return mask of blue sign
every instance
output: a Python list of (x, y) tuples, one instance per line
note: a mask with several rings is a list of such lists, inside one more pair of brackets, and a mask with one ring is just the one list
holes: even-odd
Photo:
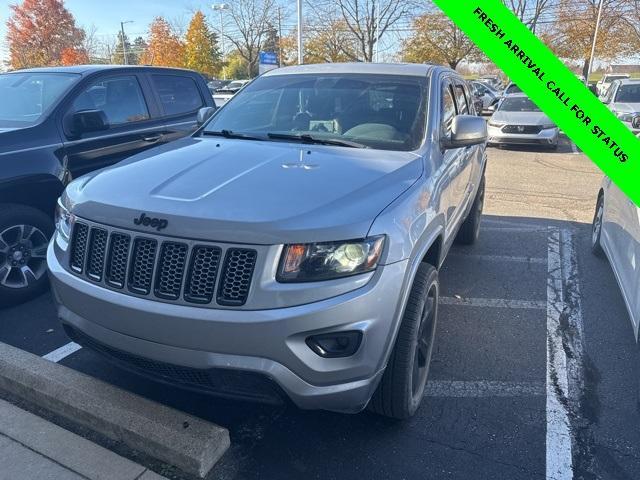
[(259, 63), (263, 65), (278, 65), (277, 53), (273, 52), (260, 52), (259, 55)]

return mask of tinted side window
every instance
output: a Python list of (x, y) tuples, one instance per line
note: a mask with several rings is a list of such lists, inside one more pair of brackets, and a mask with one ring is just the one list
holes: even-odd
[(118, 125), (150, 119), (149, 114), (138, 80), (135, 76), (115, 76), (103, 79), (99, 79), (90, 84), (74, 101), (71, 111), (76, 112), (86, 110), (101, 110), (105, 113), (110, 125)]
[(456, 115), (456, 108), (454, 99), (451, 87), (448, 83), (443, 86), (443, 101), (441, 117), (442, 125), (442, 130), (445, 135), (447, 135), (450, 133), (451, 125), (453, 119)]
[(165, 115), (168, 116), (194, 112), (205, 105), (202, 99), (196, 83), (192, 78), (188, 77), (173, 75), (152, 75), (153, 85), (157, 92), (161, 102)]
[(468, 114), (469, 110), (467, 99), (467, 94), (464, 88), (461, 84), (456, 84), (455, 88), (457, 105), (459, 114)]

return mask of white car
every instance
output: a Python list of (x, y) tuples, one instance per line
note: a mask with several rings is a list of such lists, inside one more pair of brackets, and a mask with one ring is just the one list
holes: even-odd
[(592, 228), (592, 251), (599, 256), (606, 256), (611, 265), (620, 288), (630, 316), (636, 338), (638, 338), (638, 327), (640, 320), (640, 297), (638, 293), (640, 289), (640, 208), (633, 203), (609, 178), (605, 177), (599, 193)]
[(222, 106), (230, 99), (239, 91), (251, 81), (249, 80), (236, 80), (231, 82), (224, 87), (215, 91), (213, 95), (214, 103), (218, 108)]
[(598, 96), (604, 96), (607, 92), (611, 83), (617, 80), (627, 79), (631, 76), (628, 74), (606, 74), (597, 82), (596, 87)]
[(640, 80), (625, 79), (613, 81), (605, 96), (601, 99), (619, 119), (624, 123), (636, 134), (640, 133), (640, 129), (633, 125), (633, 120), (640, 112)]

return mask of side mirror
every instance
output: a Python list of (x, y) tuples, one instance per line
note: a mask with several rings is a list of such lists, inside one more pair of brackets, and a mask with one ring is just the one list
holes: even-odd
[(72, 135), (78, 136), (84, 133), (103, 131), (109, 129), (110, 125), (105, 113), (101, 110), (84, 110), (71, 114), (67, 119), (67, 128)]
[(197, 116), (197, 122), (198, 126), (202, 125), (213, 115), (216, 110), (215, 108), (211, 107), (204, 107), (199, 109)]
[(485, 143), (487, 140), (487, 122), (482, 118), (476, 116), (466, 115), (459, 115), (453, 118), (450, 137), (444, 140), (443, 147), (446, 149), (460, 148)]

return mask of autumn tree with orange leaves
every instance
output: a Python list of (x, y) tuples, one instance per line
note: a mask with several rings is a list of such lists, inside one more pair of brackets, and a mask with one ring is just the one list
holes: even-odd
[(184, 67), (184, 46), (179, 37), (173, 31), (169, 23), (162, 17), (157, 17), (151, 22), (148, 40), (148, 45), (141, 58), (141, 64), (175, 67)]
[(11, 67), (15, 69), (42, 66), (68, 65), (88, 62), (88, 57), (82, 46), (85, 35), (85, 31), (76, 26), (74, 16), (65, 8), (62, 0), (24, 0), (22, 4), (10, 5), (12, 13), (7, 22), (7, 39), (9, 47)]

